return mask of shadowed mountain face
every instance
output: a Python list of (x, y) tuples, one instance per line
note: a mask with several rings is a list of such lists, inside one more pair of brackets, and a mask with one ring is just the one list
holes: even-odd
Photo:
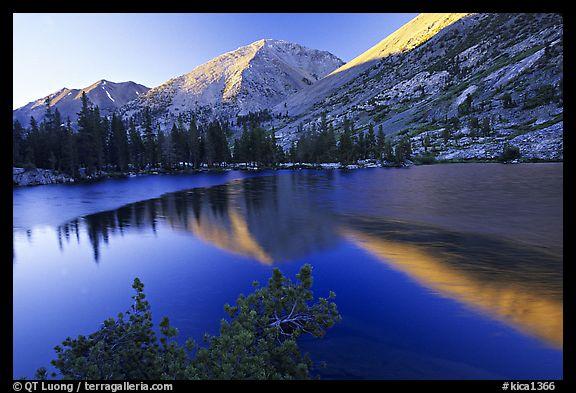
[(79, 89), (72, 89), (64, 88), (46, 97), (39, 99), (13, 111), (13, 120), (17, 120), (26, 128), (30, 121), (30, 117), (34, 117), (37, 122), (41, 122), (44, 117), (46, 108), (46, 99), (50, 99), (50, 105), (54, 111), (57, 108), (64, 123), (68, 117), (74, 125), (77, 119), (77, 115), (81, 109), (81, 102), (82, 92), (85, 92), (91, 105), (98, 106), (102, 115), (108, 115), (128, 102), (147, 92), (150, 88), (133, 82), (125, 82), (117, 83), (104, 80), (101, 80), (85, 88)]
[(563, 318), (562, 255), (552, 250), (506, 239), (498, 235), (458, 232), (443, 228), (375, 215), (352, 214), (349, 208), (326, 203), (322, 195), (330, 191), (330, 180), (296, 175), (246, 179), (225, 185), (166, 194), (162, 197), (128, 205), (116, 210), (90, 215), (63, 225), (58, 230), (61, 241), (85, 232), (90, 240), (97, 262), (102, 243), (108, 243), (111, 237), (135, 231), (163, 232), (168, 231), (184, 232), (220, 250), (268, 265), (303, 259), (312, 254), (333, 249), (343, 242), (350, 243), (439, 296), (449, 298), (557, 347), (562, 348), (563, 335), (562, 322)]

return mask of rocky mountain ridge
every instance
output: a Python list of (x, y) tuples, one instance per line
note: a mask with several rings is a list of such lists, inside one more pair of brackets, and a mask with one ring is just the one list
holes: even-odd
[(38, 122), (42, 121), (46, 107), (46, 100), (48, 99), (52, 108), (57, 108), (61, 115), (63, 121), (70, 117), (71, 122), (75, 123), (77, 119), (77, 114), (81, 108), (81, 100), (82, 92), (85, 92), (90, 103), (95, 106), (99, 106), (100, 112), (104, 115), (110, 115), (120, 107), (133, 100), (140, 95), (145, 94), (150, 88), (130, 81), (117, 83), (102, 79), (85, 88), (77, 89), (64, 88), (45, 97), (41, 98), (13, 111), (13, 120), (18, 120), (22, 125), (27, 127), (32, 116)]
[(189, 73), (172, 79), (157, 87), (123, 107), (121, 112), (124, 117), (129, 117), (142, 112), (144, 108), (149, 108), (162, 129), (166, 129), (174, 123), (180, 114), (187, 116), (192, 111), (200, 121), (207, 121), (217, 118), (228, 120), (235, 120), (237, 116), (246, 115), (251, 112), (260, 112), (268, 109), (286, 97), (312, 85), (344, 63), (340, 59), (328, 52), (310, 49), (300, 45), (280, 40), (263, 39), (219, 56), (197, 67)]

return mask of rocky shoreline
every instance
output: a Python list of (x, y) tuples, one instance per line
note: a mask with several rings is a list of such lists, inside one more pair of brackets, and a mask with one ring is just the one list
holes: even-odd
[(39, 168), (29, 169), (13, 167), (13, 186), (23, 186), (42, 185), (58, 183), (74, 183), (75, 179), (67, 175), (52, 170)]
[(159, 169), (122, 173), (115, 172), (111, 173), (101, 171), (92, 175), (75, 178), (60, 172), (48, 169), (37, 168), (29, 169), (17, 167), (13, 167), (13, 186), (30, 186), (56, 184), (67, 184), (87, 182), (111, 178), (121, 178), (148, 175), (191, 173), (213, 171), (242, 170), (255, 171), (269, 169), (287, 169), (291, 170), (308, 169), (327, 170), (344, 169), (349, 170), (367, 168), (381, 168), (408, 167), (416, 165), (444, 164), (455, 163), (502, 163), (506, 164), (531, 163), (562, 162), (562, 156), (545, 158), (535, 157), (525, 157), (506, 162), (502, 162), (495, 157), (486, 158), (455, 156), (454, 157), (438, 159), (433, 162), (423, 163), (412, 161), (407, 161), (399, 165), (393, 162), (379, 161), (374, 159), (360, 160), (355, 164), (344, 165), (339, 163), (281, 163), (274, 167), (252, 166), (243, 163), (226, 165), (221, 167), (171, 171)]

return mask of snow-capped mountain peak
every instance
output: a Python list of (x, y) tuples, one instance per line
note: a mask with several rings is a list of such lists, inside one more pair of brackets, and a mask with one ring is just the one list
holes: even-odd
[(172, 79), (155, 88), (123, 108), (126, 117), (135, 113), (147, 106), (159, 117), (167, 123), (172, 122), (181, 113), (194, 111), (209, 117), (216, 112), (220, 118), (234, 118), (238, 115), (269, 109), (289, 95), (308, 87), (343, 64), (340, 59), (328, 52), (310, 49), (300, 45), (280, 40), (262, 39), (220, 55), (209, 61), (196, 67), (189, 73)]

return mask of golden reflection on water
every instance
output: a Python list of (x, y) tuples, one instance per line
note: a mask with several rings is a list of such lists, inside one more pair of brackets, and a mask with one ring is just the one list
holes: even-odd
[(255, 260), (266, 265), (292, 260), (329, 246), (337, 241), (337, 236), (334, 232), (334, 226), (329, 224), (331, 219), (304, 201), (299, 200), (297, 196), (279, 201), (281, 197), (294, 194), (294, 186), (289, 178), (277, 177), (269, 188), (265, 190), (253, 186), (251, 182), (234, 182), (224, 186), (212, 187), (209, 192), (196, 191), (188, 194), (185, 198), (174, 198), (168, 195), (163, 197), (166, 203), (163, 212), (165, 218), (173, 228), (189, 231), (200, 239), (220, 249)]
[(199, 238), (219, 248), (232, 253), (243, 256), (250, 257), (266, 265), (273, 265), (273, 258), (259, 245), (257, 240), (252, 236), (247, 223), (241, 213), (229, 208), (227, 212), (228, 223), (224, 222), (224, 218), (208, 214), (202, 218), (193, 217), (188, 224), (188, 229)]
[(439, 295), (449, 297), (488, 314), (492, 317), (502, 321), (524, 332), (538, 337), (555, 347), (562, 348), (563, 338), (563, 313), (562, 300), (544, 291), (539, 291), (522, 282), (514, 282), (481, 280), (470, 271), (447, 264), (443, 258), (437, 256), (427, 248), (416, 244), (404, 243), (369, 234), (349, 227), (343, 227), (341, 231), (343, 236), (391, 267), (406, 274), (420, 284), (432, 290)]

